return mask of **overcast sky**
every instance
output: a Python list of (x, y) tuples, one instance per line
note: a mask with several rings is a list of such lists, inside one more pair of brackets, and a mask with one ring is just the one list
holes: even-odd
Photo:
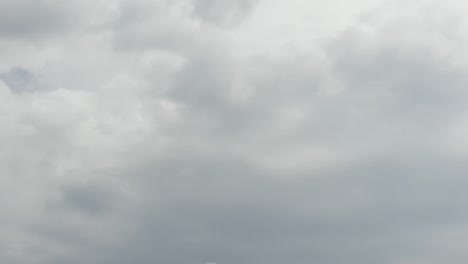
[(347, 264), (465, 264), (468, 259), (468, 4), (460, 0), (353, 0), (39, 0), (0, 0), (0, 264)]

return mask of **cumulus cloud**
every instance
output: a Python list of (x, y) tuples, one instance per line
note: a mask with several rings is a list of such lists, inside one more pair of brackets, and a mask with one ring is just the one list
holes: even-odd
[[(149, 0), (127, 1), (85, 1), (73, 4), (63, 1), (0, 1), (0, 111), (0, 234), (0, 261), (4, 263), (97, 263), (248, 263), (390, 263), (463, 263), (468, 257), (465, 251), (467, 223), (464, 161), (467, 157), (466, 61), (466, 5), (460, 1), (403, 3), (398, 1), (358, 0), (346, 15), (317, 1), (214, 1), (204, 0), (182, 1)], [(306, 18), (303, 10), (312, 10), (321, 16)]]

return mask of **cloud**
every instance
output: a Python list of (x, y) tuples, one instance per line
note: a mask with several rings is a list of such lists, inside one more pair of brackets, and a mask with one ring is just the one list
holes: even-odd
[(0, 77), (12, 92), (21, 94), (22, 93), (27, 93), (38, 92), (52, 89), (52, 87), (48, 87), (46, 83), (37, 76), (30, 71), (26, 69), (20, 67), (16, 67), (4, 73), (0, 73)]
[(253, 11), (257, 2), (256, 0), (228, 0), (223, 2), (210, 0), (193, 0), (193, 14), (200, 19), (205, 22), (216, 25), (228, 26), (238, 24)]
[[(359, 1), (355, 10), (362, 10), (338, 30), (326, 32), (318, 38), (289, 35), (287, 43), (279, 36), (245, 52), (240, 48), (251, 40), (233, 41), (241, 36), (262, 36), (263, 31), (254, 25), (258, 19), (270, 16), (278, 2), (257, 1), (111, 1), (83, 2), (76, 6), (59, 1), (15, 2), (0, 2), (8, 11), (8, 24), (0, 31), (3, 60), (0, 64), (0, 206), (0, 261), (7, 263), (211, 263), (425, 263), (462, 263), (466, 257), (465, 167), (466, 151), (466, 53), (465, 20), (460, 12), (466, 5), (457, 1), (418, 3)], [(286, 6), (295, 14), (312, 7), (338, 17), (329, 7), (310, 1), (295, 0)], [(294, 19), (278, 11), (275, 16), (294, 32)], [(315, 20), (304, 21), (312, 32), (317, 32)], [(325, 29), (338, 26), (323, 25)]]
[(67, 9), (72, 7), (66, 5), (60, 1), (54, 1), (56, 2), (39, 0), (40, 1), (1, 1), (0, 4), (0, 26), (0, 38), (37, 38), (63, 33), (69, 26), (71, 21), (69, 17), (72, 13)]

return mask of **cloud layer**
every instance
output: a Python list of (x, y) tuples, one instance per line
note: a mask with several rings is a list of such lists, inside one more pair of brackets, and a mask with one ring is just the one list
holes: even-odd
[(343, 9), (336, 0), (326, 4), (318, 1), (211, 0), (63, 1), (0, 1), (0, 262), (9, 264), (78, 263), (102, 264), (157, 263), (180, 264), (381, 263), (395, 264), (464, 263), (468, 258), (468, 224), (465, 161), (468, 155), (467, 66), (466, 4), (460, 1), (414, 1), (361, 0)]

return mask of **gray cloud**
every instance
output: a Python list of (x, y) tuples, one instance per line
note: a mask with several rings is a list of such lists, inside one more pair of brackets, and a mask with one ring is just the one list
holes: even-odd
[(113, 19), (111, 28), (114, 36), (114, 47), (119, 50), (135, 50), (159, 49), (180, 52), (184, 52), (192, 46), (196, 45), (200, 37), (196, 36), (203, 33), (191, 24), (191, 20), (184, 16), (178, 1), (171, 2), (161, 1), (135, 1), (133, 2), (122, 2), (119, 8), (118, 15)]
[(110, 191), (105, 188), (99, 187), (94, 185), (88, 186), (81, 186), (66, 186), (62, 188), (62, 198), (60, 202), (62, 207), (67, 208), (73, 209), (79, 211), (90, 214), (100, 214), (112, 209), (115, 198)]
[(9, 38), (35, 38), (47, 35), (60, 33), (67, 29), (71, 21), (69, 16), (71, 12), (65, 13), (67, 7), (60, 3), (60, 1), (54, 4), (49, 1), (39, 0), (41, 1), (0, 1), (0, 37)]
[(8, 87), (12, 92), (19, 94), (26, 93), (42, 92), (50, 90), (54, 87), (48, 87), (47, 83), (38, 76), (30, 71), (21, 67), (16, 67), (6, 72), (0, 74), (0, 78)]
[[(11, 47), (18, 55), (1, 63), (0, 90), (0, 209), (5, 217), (0, 218), (0, 261), (7, 263), (174, 263), (269, 263), (462, 263), (466, 258), (465, 169), (463, 165), (468, 148), (465, 98), (466, 72), (465, 40), (462, 33), (453, 27), (454, 22), (462, 29), (464, 23), (451, 21), (458, 3), (448, 1), (438, 16), (432, 14), (435, 4), (407, 6), (396, 4), (387, 13), (375, 8), (343, 29), (302, 48), (291, 43), (275, 52), (243, 52), (233, 40), (241, 35), (231, 27), (247, 16), (267, 17), (273, 2), (254, 7), (255, 1), (196, 1), (192, 2), (143, 1), (100, 1), (96, 6), (97, 13), (84, 12), (72, 23), (77, 29), (74, 34), (64, 38), (44, 38), (40, 45)], [(25, 40), (37, 34), (9, 25), (8, 30)], [(290, 3), (291, 10), (320, 7), (316, 4), (297, 0)], [(38, 4), (25, 4), (23, 9), (12, 9), (11, 19), (19, 21), (24, 12)], [(261, 33), (246, 19), (241, 27), (250, 36)], [(61, 10), (68, 5), (39, 2), (46, 9)], [(38, 53), (25, 60), (18, 48), (29, 54)], [(51, 89), (43, 89), (41, 80), (46, 80)], [(82, 10), (92, 10), (88, 3), (82, 3)], [(55, 34), (44, 25), (44, 35)], [(77, 21), (94, 20), (85, 25)]]
[(239, 23), (246, 17), (252, 13), (258, 0), (228, 0), (223, 2), (211, 0), (193, 0), (193, 14), (200, 19), (205, 22), (216, 25), (231, 26)]

